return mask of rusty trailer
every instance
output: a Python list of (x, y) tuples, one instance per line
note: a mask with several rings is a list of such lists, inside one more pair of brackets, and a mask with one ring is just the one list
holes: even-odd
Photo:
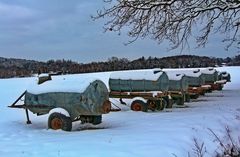
[[(29, 116), (28, 111), (38, 115), (42, 115), (49, 114), (48, 123), (48, 127), (55, 130), (60, 129), (67, 131), (71, 131), (72, 127), (72, 122), (79, 120), (83, 123), (91, 123), (95, 125), (102, 123), (102, 115), (110, 112), (111, 108), (111, 104), (109, 100), (109, 95), (108, 90), (105, 84), (101, 81), (93, 78), (89, 79), (71, 80), (63, 78), (65, 79), (57, 80), (45, 81), (41, 84), (36, 84), (28, 89), (11, 105), (8, 107), (15, 108), (20, 108), (25, 109), (27, 117), (27, 123), (30, 124), (31, 122)], [(24, 103), (20, 105), (16, 103), (24, 97)]]

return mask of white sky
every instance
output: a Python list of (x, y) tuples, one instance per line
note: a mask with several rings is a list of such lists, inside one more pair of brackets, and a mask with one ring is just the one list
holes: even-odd
[(80, 0), (82, 1), (76, 0), (40, 0), (0, 0), (0, 57), (6, 57), (30, 59), (45, 61), (52, 59), (70, 59), (74, 61), (81, 62), (103, 61), (113, 56), (121, 58), (125, 57), (131, 60), (144, 56), (162, 57), (167, 56), (184, 54), (203, 55), (217, 57), (235, 56), (237, 51), (233, 49), (227, 52), (224, 49), (224, 44), (221, 42), (222, 36), (218, 35), (211, 38), (206, 48), (196, 50), (194, 45), (189, 51), (188, 49), (181, 53), (179, 50), (167, 51), (168, 43), (158, 45), (157, 42), (149, 39), (139, 40), (130, 45), (126, 46), (123, 44), (130, 40), (123, 32), (120, 36), (113, 32), (103, 33), (103, 25), (106, 20), (91, 21), (93, 20), (89, 16), (96, 14), (97, 10), (102, 8), (104, 4), (101, 0)]

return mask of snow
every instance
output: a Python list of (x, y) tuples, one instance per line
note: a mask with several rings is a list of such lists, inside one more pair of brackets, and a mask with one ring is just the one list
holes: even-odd
[(201, 85), (201, 87), (206, 88), (211, 88), (211, 85)]
[(95, 78), (81, 78), (75, 79), (61, 78), (63, 79), (51, 80), (47, 81), (39, 85), (36, 83), (31, 84), (27, 89), (27, 91), (33, 94), (39, 94), (51, 92), (71, 92), (80, 93), (84, 92), (91, 82), (93, 82), (97, 79)]
[(235, 66), (237, 67), (222, 67), (216, 68), (216, 70), (221, 71), (226, 71), (230, 74), (231, 78), (231, 82), (226, 84), (225, 86), (224, 84), (224, 89), (229, 90), (229, 89), (232, 90), (238, 90), (240, 87), (240, 79), (239, 81), (240, 75), (240, 71), (239, 67)]
[[(30, 113), (31, 125), (26, 125), (25, 110), (6, 108), (15, 101), (31, 82), (35, 82), (35, 78), (26, 78), (0, 79), (0, 84), (1, 88), (0, 92), (1, 96), (0, 111), (0, 123), (1, 127), (0, 134), (0, 156), (5, 157), (40, 157), (44, 156), (51, 157), (73, 157), (77, 156), (98, 157), (171, 157), (175, 156), (182, 157), (188, 156), (188, 152), (191, 156), (195, 156), (193, 151), (194, 147), (193, 139), (196, 138), (199, 143), (204, 143), (207, 150), (206, 157), (211, 157), (215, 155), (215, 150), (220, 151), (220, 148), (209, 128), (212, 130), (224, 141), (226, 133), (225, 128), (227, 125), (231, 130), (231, 134), (236, 141), (240, 131), (240, 108), (239, 104), (240, 98), (240, 72), (240, 67), (220, 67), (216, 70), (227, 71), (231, 76), (231, 82), (225, 85), (223, 91), (215, 91), (204, 96), (187, 104), (188, 108), (175, 108), (159, 112), (136, 112), (130, 111), (128, 107), (122, 105), (115, 99), (111, 100), (117, 105), (124, 109), (120, 112), (112, 112), (103, 116), (103, 123), (97, 126), (87, 125), (81, 125), (80, 122), (74, 122), (72, 132), (54, 131), (47, 128), (47, 115), (41, 116), (37, 116)], [(76, 81), (81, 78), (87, 78), (92, 77), (100, 79), (108, 85), (108, 80), (110, 76), (111, 72), (104, 73), (79, 74), (71, 75), (54, 76), (52, 80), (62, 80), (63, 78)]]
[(222, 74), (223, 77), (228, 77), (228, 73), (224, 73), (226, 74)]
[(228, 73), (225, 71), (221, 71), (220, 74), (222, 74), (223, 77), (228, 77), (229, 73)]
[(182, 74), (183, 74), (190, 77), (198, 77), (202, 74), (198, 68), (193, 68), (195, 69), (191, 68), (188, 68), (190, 69), (164, 69), (162, 70), (169, 73)]
[(130, 80), (130, 79), (133, 80), (150, 80), (154, 81), (158, 80), (158, 78), (164, 73), (160, 70), (162, 69), (151, 69), (147, 70), (142, 70), (128, 71), (124, 71), (112, 72), (110, 77), (111, 79), (115, 79)]
[(177, 72), (178, 71), (166, 71), (166, 73), (168, 76), (169, 80), (174, 80), (178, 81), (182, 79), (182, 76), (183, 78), (185, 74)]
[(49, 74), (47, 73), (43, 73), (39, 75), (37, 76), (39, 77), (49, 77)]
[(55, 112), (56, 113), (60, 113), (66, 116), (66, 117), (70, 117), (70, 115), (68, 111), (63, 108), (55, 108), (49, 111), (49, 115), (50, 115)]
[(216, 81), (215, 83), (220, 84), (224, 84), (228, 81), (226, 80), (218, 80), (220, 81)]
[(201, 73), (206, 74), (214, 74), (216, 71), (216, 69), (212, 68), (200, 68)]

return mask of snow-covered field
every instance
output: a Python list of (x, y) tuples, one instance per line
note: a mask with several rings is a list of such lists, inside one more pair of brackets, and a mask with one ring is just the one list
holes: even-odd
[[(24, 110), (7, 108), (7, 106), (14, 102), (15, 100), (36, 78), (0, 79), (0, 93), (1, 97), (0, 102), (0, 157), (74, 157), (78, 156), (93, 157), (172, 157), (176, 156), (181, 157), (187, 157), (189, 152), (194, 157), (194, 137), (200, 143), (204, 142), (207, 151), (206, 156), (214, 156), (215, 150), (220, 151), (219, 146), (209, 128), (222, 138), (226, 135), (225, 127), (228, 126), (231, 130), (232, 135), (236, 140), (240, 130), (240, 108), (239, 104), (240, 100), (240, 67), (222, 67), (218, 69), (226, 71), (230, 73), (232, 78), (232, 82), (227, 84), (222, 91), (216, 91), (187, 104), (187, 108), (175, 108), (161, 112), (134, 112), (125, 107), (123, 111), (110, 113), (103, 116), (103, 123), (97, 126), (86, 125), (82, 125), (78, 122), (74, 123), (73, 132), (55, 131), (47, 129), (47, 120), (48, 116), (37, 116), (30, 113), (30, 118), (33, 124), (26, 125), (26, 119)], [(95, 77), (100, 79), (107, 83), (110, 73), (101, 73), (61, 76), (56, 77), (53, 79), (60, 79), (64, 77), (75, 79), (82, 77)]]

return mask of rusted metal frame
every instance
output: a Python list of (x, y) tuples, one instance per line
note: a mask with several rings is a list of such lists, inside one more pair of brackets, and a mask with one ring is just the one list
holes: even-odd
[(21, 108), (25, 109), (27, 107), (25, 106), (27, 105), (24, 104), (20, 105), (9, 106), (7, 107), (14, 108)]
[(34, 108), (53, 108), (55, 107), (44, 105), (40, 105), (42, 104), (36, 105), (27, 105), (24, 104), (20, 105), (9, 106), (7, 107), (14, 108), (21, 108), (25, 109)]
[(210, 85), (212, 90), (215, 90), (213, 88), (214, 82), (205, 82), (205, 85)]
[(116, 112), (121, 111), (121, 108), (119, 107), (114, 103), (110, 101), (111, 103), (112, 104), (116, 107), (118, 108), (116, 109), (111, 108), (111, 109), (112, 112)]
[(169, 91), (169, 95), (170, 94), (172, 98), (177, 98), (185, 96), (184, 95), (182, 91)]
[(116, 94), (110, 94), (109, 97), (114, 98), (130, 98), (128, 99), (133, 98), (134, 98), (134, 97), (130, 95), (126, 95)]
[(25, 95), (27, 91), (25, 91), (18, 97), (20, 98), (16, 98), (18, 99), (11, 105), (7, 107), (14, 108), (21, 108), (25, 109), (26, 116), (27, 118), (27, 122), (25, 123), (30, 124), (31, 124), (31, 122), (29, 118), (28, 108), (27, 108), (25, 104), (21, 105), (16, 105), (17, 102)]
[(155, 110), (156, 106), (156, 101), (148, 100), (147, 103), (148, 110), (149, 109), (153, 111)]
[(110, 95), (128, 95), (128, 92), (120, 92), (116, 91), (112, 91), (111, 90)]
[(27, 123), (28, 124), (32, 124), (32, 123), (29, 118), (29, 116), (28, 109), (26, 107), (25, 109), (27, 120), (26, 124)]
[[(153, 97), (153, 93), (151, 92), (123, 92), (113, 91), (108, 94), (111, 96), (119, 95), (122, 96), (149, 96)], [(165, 92), (163, 93), (159, 91), (157, 94), (157, 96), (162, 97), (162, 96), (166, 96), (169, 94)]]
[[(25, 95), (27, 91), (25, 91), (18, 97), (20, 98), (16, 98), (18, 99), (11, 105), (7, 107), (12, 107), (16, 106), (16, 103)], [(20, 104), (19, 106), (21, 106)]]
[(160, 104), (162, 107), (163, 103), (163, 97), (168, 95), (170, 93), (163, 92), (165, 93), (160, 93), (160, 92), (155, 95), (152, 94), (154, 93), (148, 92), (120, 92), (112, 91), (114, 92), (110, 92), (109, 95), (110, 97), (115, 98), (127, 98), (131, 99), (135, 97), (139, 97), (137, 96), (144, 98), (144, 99), (156, 102), (156, 101), (160, 101)]
[(174, 91), (170, 91), (171, 97), (173, 95), (182, 96), (184, 94), (182, 92)]
[[(119, 95), (113, 95), (109, 97), (114, 98), (122, 98), (131, 99), (137, 96), (125, 95), (127, 96)], [(156, 97), (150, 96), (152, 97), (146, 96), (140, 96), (143, 98), (148, 100), (149, 99), (153, 100), (157, 100), (161, 98), (162, 97)]]
[(126, 102), (123, 101), (121, 97), (119, 100), (121, 104), (126, 105), (127, 105)]
[(172, 100), (178, 100), (176, 99), (183, 98), (185, 101), (185, 97), (184, 93), (183, 93), (179, 91), (171, 91), (170, 93), (172, 98), (174, 99)]
[(208, 89), (212, 87), (200, 87), (204, 90), (210, 90)]
[(213, 90), (218, 90), (223, 87), (223, 84), (213, 84), (212, 86)]
[(202, 93), (203, 95), (205, 91), (204, 88), (200, 87), (192, 87), (197, 89), (191, 89), (190, 91), (194, 93), (202, 95)]
[[(25, 110), (27, 120), (26, 124), (32, 124), (32, 122), (30, 120), (28, 110), (30, 108), (55, 108), (50, 106), (44, 105), (20, 105), (18, 106), (23, 106), (18, 108), (24, 108)], [(36, 115), (42, 115), (40, 114), (36, 113), (38, 114)], [(16, 108), (18, 107), (16, 106), (15, 106)]]
[(156, 108), (154, 110), (158, 107), (156, 105), (158, 100), (159, 102), (160, 100), (160, 105), (162, 108), (163, 104), (163, 99), (165, 98), (161, 97), (151, 97), (153, 98), (149, 98), (147, 103), (148, 107), (148, 109), (153, 110), (153, 108), (151, 108), (153, 104), (154, 104)]
[(212, 90), (218, 90), (220, 87), (221, 86), (223, 85), (219, 83), (219, 85), (217, 82), (217, 84), (213, 82), (206, 82), (205, 85), (210, 85)]
[(169, 95), (169, 93), (168, 92), (164, 92), (162, 93), (157, 93), (157, 97), (164, 97)]
[(169, 91), (170, 94), (176, 94), (180, 95), (184, 92), (180, 91)]
[(193, 88), (197, 88), (200, 86), (194, 86), (196, 87), (192, 86), (188, 88), (188, 91), (187, 91), (190, 97), (194, 96), (194, 97), (198, 95), (199, 95), (197, 89), (193, 89)]
[(29, 115), (28, 109), (34, 107), (38, 107), (40, 108), (45, 107), (49, 107), (45, 105), (33, 105), (35, 106), (31, 105), (28, 105), (28, 106), (24, 104), (18, 105), (16, 105), (19, 100), (25, 95), (27, 91), (24, 91), (16, 100), (12, 105), (11, 105), (7, 107), (14, 108), (20, 108), (25, 109), (25, 110), (27, 121), (26, 123), (28, 124), (32, 124), (30, 120)]
[(199, 94), (205, 90), (201, 87), (189, 87), (188, 90), (189, 93), (192, 93)]
[(199, 95), (197, 93), (193, 93), (189, 92), (188, 94), (191, 96), (195, 95)]
[(39, 105), (28, 105), (25, 107), (29, 109), (30, 108), (47, 108), (51, 109), (56, 108), (54, 106), (50, 106), (42, 104), (37, 104)]
[(135, 92), (131, 92), (130, 95), (135, 97), (135, 96), (148, 97), (153, 97), (153, 93), (145, 93)]
[(137, 97), (135, 96), (139, 96), (145, 99), (152, 99), (157, 100), (162, 97), (145, 96), (140, 95), (142, 96), (139, 95), (112, 95), (109, 97), (114, 98), (122, 98), (131, 99)]

